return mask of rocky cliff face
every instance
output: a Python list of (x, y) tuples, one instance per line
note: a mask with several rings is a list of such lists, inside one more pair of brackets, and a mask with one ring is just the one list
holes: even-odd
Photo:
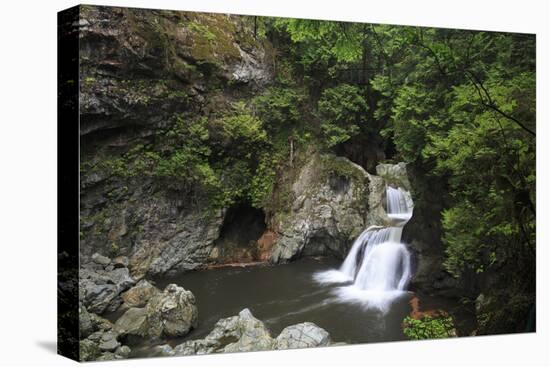
[(207, 262), (224, 220), (225, 211), (193, 206), (182, 194), (143, 175), (132, 176), (128, 167), (116, 160), (132, 153), (137, 147), (157, 144), (163, 149), (159, 139), (174, 122), (176, 114), (205, 115), (231, 103), (237, 85), (240, 94), (251, 93), (269, 82), (272, 77), (269, 44), (258, 41), (242, 30), (244, 20), (226, 15), (82, 6), (80, 23), (80, 129), (81, 151), (81, 255), (86, 261), (95, 251), (108, 256), (125, 255), (130, 258), (129, 267), (134, 277), (139, 278), (147, 274), (153, 275), (190, 270)]
[[(165, 118), (174, 112), (212, 108), (211, 100), (215, 90), (232, 83), (257, 88), (272, 79), (266, 47), (242, 31), (242, 19), (218, 14), (202, 14), (153, 10), (95, 7), (82, 6), (81, 10), (80, 31), (80, 47), (81, 73), (80, 88), (81, 136), (87, 136), (107, 130), (117, 129), (123, 137), (150, 135), (169, 121)], [(119, 140), (118, 145), (125, 143)]]
[(354, 238), (363, 230), (368, 212), (368, 193), (369, 175), (359, 166), (344, 158), (327, 155), (315, 155), (300, 169), (297, 180), (292, 184), (291, 190), (292, 204), (289, 211), (277, 214), (276, 221), (278, 239), (272, 251), (271, 262), (282, 262), (291, 260), (303, 255), (330, 255), (343, 258), (347, 252)]
[[(350, 244), (364, 226), (368, 204), (368, 174), (360, 167), (343, 158), (314, 155), (304, 162), (297, 179), (289, 183), (293, 205), (270, 214), (277, 219), (266, 225), (264, 212), (243, 206), (214, 210), (193, 203), (169, 184), (160, 185), (147, 175), (132, 175), (131, 168), (119, 160), (142, 146), (156, 146), (162, 150), (163, 138), (177, 114), (206, 115), (231, 103), (235, 98), (264, 88), (272, 78), (270, 46), (267, 41), (258, 42), (242, 29), (244, 19), (221, 15), (94, 7), (85, 7), (81, 9), (80, 32), (81, 64), (80, 97), (81, 123), (81, 254), (85, 263), (96, 252), (113, 257), (123, 255), (129, 258), (128, 266), (134, 279), (192, 270), (207, 263), (265, 261), (282, 262), (301, 256), (322, 255), (345, 256)], [(252, 236), (238, 237), (234, 232), (244, 226), (250, 229)]]
[[(243, 30), (245, 19), (223, 15), (82, 6), (79, 25), (81, 60), (80, 94), (81, 184), (81, 255), (85, 264), (89, 263), (92, 254), (99, 253), (113, 257), (124, 255), (130, 260), (127, 266), (134, 282), (144, 277), (170, 274), (194, 269), (209, 264), (258, 261), (285, 262), (304, 256), (328, 255), (343, 258), (354, 240), (363, 229), (372, 224), (384, 225), (383, 196), (385, 181), (402, 177), (401, 172), (390, 172), (382, 165), (377, 175), (370, 175), (361, 167), (344, 158), (312, 152), (295, 165), (296, 175), (281, 186), (290, 204), (264, 211), (243, 205), (213, 210), (192, 202), (168, 182), (160, 184), (148, 176), (134, 174), (119, 158), (129, 156), (139, 147), (150, 146), (163, 151), (167, 132), (175, 122), (174, 115), (206, 116), (226, 107), (237, 99), (245, 99), (266, 88), (273, 79), (273, 47), (267, 40), (259, 41)], [(403, 237), (415, 251), (418, 269), (413, 285), (438, 289), (451, 289), (453, 285), (441, 268), (443, 252), (440, 240), (439, 216), (440, 203), (430, 202), (430, 196), (415, 197), (417, 209)], [(428, 192), (424, 179), (412, 185), (413, 192)], [(240, 237), (234, 233), (241, 227), (250, 228), (249, 235)], [(410, 188), (409, 182), (395, 182), (399, 185)]]

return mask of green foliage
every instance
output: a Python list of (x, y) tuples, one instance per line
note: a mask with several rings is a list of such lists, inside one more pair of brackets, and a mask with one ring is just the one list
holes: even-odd
[(326, 60), (333, 56), (337, 61), (351, 62), (356, 61), (361, 58), (363, 34), (363, 25), (354, 23), (340, 22), (331, 22), (315, 20), (280, 18), (276, 20), (275, 25), (286, 30), (294, 43), (303, 43), (306, 47), (303, 51), (303, 57), (302, 62), (305, 64), (311, 64), (316, 57)]
[(273, 132), (285, 127), (293, 127), (299, 123), (302, 117), (300, 111), (300, 107), (304, 100), (304, 96), (296, 87), (292, 88), (274, 87), (267, 89), (265, 93), (259, 96), (254, 99), (254, 104), (260, 117), (264, 122), (267, 128)]
[[(142, 142), (122, 156), (82, 167), (83, 176), (95, 169), (105, 169), (115, 175), (128, 178), (145, 175), (188, 196), (190, 202), (224, 208), (236, 202), (246, 202), (263, 209), (291, 201), (290, 182), (307, 148), (312, 147), (363, 157), (364, 144), (392, 160), (404, 160), (415, 170), (430, 175), (424, 182), (439, 183), (442, 197), (432, 199), (443, 204), (440, 226), (446, 253), (445, 270), (473, 287), (486, 275), (492, 275), (498, 284), (522, 296), (522, 310), (526, 309), (534, 293), (536, 175), (535, 170), (535, 37), (528, 35), (292, 19), (250, 17), (234, 22), (221, 15), (201, 17), (190, 15), (179, 24), (190, 32), (192, 56), (198, 61), (192, 65), (179, 57), (164, 29), (165, 18), (134, 20), (133, 26), (146, 42), (148, 54), (166, 58), (165, 66), (185, 79), (216, 78), (208, 73), (209, 68), (240, 56), (232, 35), (237, 34), (237, 43), (245, 50), (266, 45), (266, 56), (272, 57), (276, 77), (273, 84), (252, 97), (249, 90), (231, 91), (231, 99), (243, 99), (228, 107), (226, 103), (195, 115), (176, 115), (168, 122), (166, 131), (152, 141)], [(182, 91), (170, 91), (165, 83), (155, 81), (142, 85), (120, 82), (115, 92), (125, 92), (128, 104), (145, 107), (161, 97), (187, 105), (195, 98)], [(446, 320), (408, 320), (410, 333), (422, 327), (437, 338)], [(327, 166), (325, 171), (344, 176), (355, 174)], [(490, 310), (485, 325), (496, 325), (496, 311)], [(94, 80), (84, 78), (82, 87), (93, 88)]]
[(226, 116), (214, 122), (215, 126), (221, 130), (222, 134), (222, 143), (234, 145), (235, 147), (242, 148), (247, 154), (252, 153), (247, 149), (250, 148), (261, 147), (267, 140), (267, 135), (261, 120), (251, 114), (244, 102), (238, 102), (233, 105), (234, 113), (228, 116)]
[(275, 179), (275, 167), (276, 155), (269, 154), (270, 148), (267, 134), (260, 119), (252, 115), (245, 103), (237, 102), (219, 117), (211, 118), (204, 117), (194, 118), (184, 115), (175, 115), (173, 124), (163, 134), (156, 145), (137, 144), (120, 158), (104, 161), (103, 166), (113, 175), (130, 178), (140, 175), (152, 177), (163, 186), (180, 192), (196, 205), (204, 204), (214, 208), (226, 207), (238, 201), (248, 201), (259, 208), (265, 203), (271, 193)]
[(408, 316), (403, 321), (403, 332), (409, 339), (414, 340), (433, 339), (453, 337), (457, 335), (456, 334), (453, 321), (451, 317), (438, 317), (424, 316), (420, 319), (415, 319)]
[(209, 136), (209, 132), (207, 126), (208, 121), (204, 118), (188, 121), (182, 115), (177, 116), (175, 125), (173, 129), (168, 130), (165, 134), (169, 141), (171, 141), (170, 149), (162, 154), (158, 152), (147, 152), (141, 156), (142, 160), (135, 161), (140, 167), (150, 172), (154, 177), (161, 178), (175, 186), (185, 182), (189, 186), (199, 183), (203, 183), (207, 186), (214, 183), (214, 174), (208, 165), (207, 160), (211, 152), (210, 148), (205, 144), (208, 140)]
[(368, 106), (358, 87), (347, 84), (340, 84), (338, 86), (324, 90), (318, 105), (319, 113), (322, 120), (321, 127), (325, 143), (329, 147), (333, 147), (346, 141), (360, 132), (361, 126), (365, 124), (366, 113), (368, 109)]
[[(360, 170), (341, 159), (331, 157), (330, 159), (325, 158), (321, 158), (321, 166), (325, 175), (334, 175), (348, 178), (352, 179), (357, 182), (365, 182), (366, 186), (366, 178), (362, 170)], [(324, 180), (328, 177), (324, 177), (322, 179)], [(363, 189), (360, 186), (359, 189)]]
[(276, 179), (276, 172), (275, 167), (277, 167), (278, 162), (277, 158), (267, 154), (264, 154), (261, 158), (255, 173), (250, 184), (249, 197), (251, 204), (255, 207), (259, 208), (267, 206), (272, 195)]
[(187, 24), (188, 29), (192, 32), (198, 33), (199, 34), (203, 37), (210, 42), (214, 42), (216, 39), (216, 35), (206, 26), (200, 23), (195, 21), (192, 21)]
[(401, 159), (420, 166), (445, 182), (450, 196), (450, 201), (442, 214), (443, 241), (446, 246), (445, 268), (454, 276), (467, 278), (490, 271), (499, 272), (502, 283), (521, 292), (534, 292), (535, 194), (535, 140), (533, 136), (535, 121), (535, 68), (534, 38), (524, 35), (448, 30), (405, 28), (390, 30), (386, 27), (375, 27), (383, 44), (387, 71), (374, 76), (371, 86), (381, 95), (374, 118), (388, 120), (382, 132), (386, 138), (392, 138)]

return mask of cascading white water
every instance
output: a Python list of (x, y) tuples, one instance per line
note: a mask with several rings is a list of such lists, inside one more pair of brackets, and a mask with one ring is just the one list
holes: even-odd
[(412, 216), (412, 205), (408, 199), (410, 197), (408, 192), (400, 188), (395, 188), (388, 185), (386, 189), (386, 211), (392, 225), (388, 227), (372, 226), (363, 231), (353, 244), (351, 249), (339, 270), (333, 270), (316, 274), (315, 279), (321, 283), (330, 283), (353, 282), (351, 286), (341, 287), (338, 291), (339, 300), (362, 303), (368, 307), (372, 307), (386, 311), (393, 300), (405, 291), (411, 274), (411, 264), (409, 251), (405, 245), (400, 242), (403, 228)]

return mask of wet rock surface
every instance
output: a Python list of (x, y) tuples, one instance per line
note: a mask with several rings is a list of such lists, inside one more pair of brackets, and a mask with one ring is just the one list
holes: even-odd
[(328, 332), (311, 322), (307, 322), (290, 326), (284, 329), (276, 339), (276, 349), (290, 349), (314, 347), (323, 346), (327, 346), (331, 344), (330, 336)]
[(82, 306), (79, 309), (79, 323), (80, 335), (85, 338), (97, 331), (104, 330), (111, 330), (113, 326), (110, 321), (99, 316), (93, 313), (87, 311), (86, 307)]
[(151, 298), (156, 295), (160, 292), (157, 288), (148, 281), (142, 278), (136, 285), (125, 292), (121, 295), (123, 302), (123, 306), (127, 308), (144, 307)]
[(130, 347), (125, 345), (121, 342), (121, 334), (116, 331), (112, 323), (107, 320), (87, 311), (85, 307), (80, 306), (80, 323), (81, 339), (79, 344), (80, 356), (80, 361), (91, 361), (110, 360), (127, 358), (131, 352)]
[(290, 326), (284, 329), (277, 338), (273, 338), (264, 323), (253, 316), (249, 309), (244, 309), (236, 316), (222, 319), (217, 322), (214, 328), (204, 339), (200, 339), (187, 341), (173, 348), (167, 345), (157, 347), (158, 354), (166, 356), (174, 356), (205, 354), (221, 352), (241, 352), (299, 348), (326, 346), (331, 344), (330, 335), (323, 329), (310, 322)]
[(272, 251), (271, 261), (277, 263), (291, 260), (300, 256), (331, 255), (343, 258), (347, 252), (352, 242), (364, 227), (368, 209), (368, 190), (369, 174), (359, 166), (344, 158), (330, 155), (314, 156), (304, 165), (292, 187), (293, 204), (290, 212), (280, 216), (278, 226), (277, 241)]
[(145, 308), (130, 308), (118, 319), (114, 325), (114, 329), (121, 335), (126, 335), (145, 336), (147, 333), (147, 314)]
[(150, 299), (145, 309), (147, 321), (147, 335), (155, 337), (165, 336), (168, 337), (177, 337), (186, 335), (192, 328), (196, 326), (198, 318), (198, 311), (195, 302), (194, 294), (174, 284), (169, 284), (162, 293), (157, 295)]
[[(111, 265), (115, 268), (130, 268), (132, 277), (138, 280), (145, 276), (163, 275), (192, 270), (207, 263), (224, 218), (223, 211), (208, 212), (203, 206), (194, 206), (179, 192), (165, 187), (146, 175), (127, 176), (127, 165), (114, 169), (116, 160), (131, 153), (133, 148), (147, 146), (175, 125), (178, 116), (204, 116), (230, 105), (234, 99), (234, 86), (244, 93), (253, 93), (273, 80), (273, 62), (268, 41), (260, 41), (243, 31), (242, 18), (228, 15), (94, 6), (81, 6), (79, 23), (80, 66), (81, 204), (81, 255), (87, 262), (95, 252), (115, 259)], [(94, 260), (100, 265), (106, 265), (106, 259), (98, 257)], [(216, 261), (223, 263), (227, 260), (220, 256)]]
[(114, 268), (109, 258), (95, 253), (91, 262), (82, 265), (80, 271), (80, 280), (79, 284), (80, 299), (84, 306), (86, 306), (87, 310), (94, 313), (101, 314), (107, 311), (113, 312), (118, 309), (122, 302), (121, 293), (128, 289), (136, 283), (131, 276), (128, 268)]

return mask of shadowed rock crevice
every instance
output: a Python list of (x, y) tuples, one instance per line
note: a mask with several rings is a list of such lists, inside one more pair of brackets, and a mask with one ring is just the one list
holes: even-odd
[(228, 209), (221, 227), (219, 237), (214, 243), (214, 247), (211, 253), (211, 260), (218, 263), (239, 262), (246, 262), (255, 261), (259, 259), (258, 246), (258, 241), (262, 235), (266, 230), (265, 216), (262, 210), (254, 208), (246, 204), (239, 204)]

